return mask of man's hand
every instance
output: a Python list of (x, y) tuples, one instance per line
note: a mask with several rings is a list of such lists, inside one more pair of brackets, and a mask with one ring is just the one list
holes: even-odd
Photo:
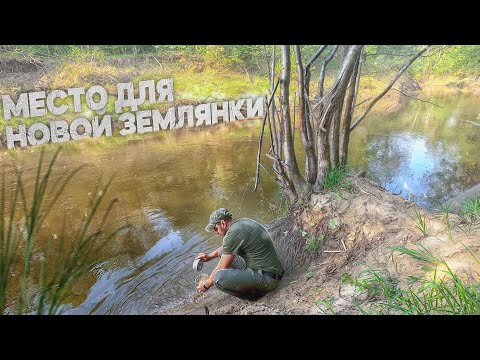
[(196, 259), (200, 259), (200, 261), (204, 262), (208, 262), (210, 259), (211, 261), (211, 259), (208, 254), (206, 254), (202, 252), (202, 253), (199, 254), (196, 258)]
[(207, 291), (209, 287), (207, 284), (207, 281), (200, 281), (198, 287), (197, 285), (197, 290), (202, 293)]

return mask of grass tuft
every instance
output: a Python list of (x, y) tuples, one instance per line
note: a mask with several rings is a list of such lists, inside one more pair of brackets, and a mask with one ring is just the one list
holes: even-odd
[(324, 235), (321, 235), (317, 237), (311, 236), (308, 235), (307, 238), (306, 247), (309, 251), (313, 252), (317, 252), (321, 249), (324, 239)]
[[(428, 277), (408, 277), (406, 289), (398, 288), (399, 281), (389, 275), (386, 271), (369, 269), (360, 274), (356, 279), (347, 274), (341, 280), (352, 284), (361, 291), (368, 291), (369, 295), (377, 296), (381, 302), (364, 307), (356, 303), (355, 306), (361, 314), (406, 314), (411, 315), (444, 314), (460, 315), (469, 314), (480, 314), (480, 287), (478, 283), (462, 280), (449, 266), (446, 262), (431, 254), (426, 248), (414, 249), (408, 249), (402, 246), (396, 246), (391, 249), (426, 262), (432, 266)], [(475, 260), (480, 263), (480, 259), (474, 255)]]
[(477, 197), (471, 198), (470, 198), (465, 201), (461, 210), (461, 215), (466, 219), (472, 222), (475, 222), (480, 221), (480, 196)]
[(346, 171), (345, 167), (341, 167), (337, 168), (331, 168), (328, 172), (324, 180), (324, 182), (323, 186), (325, 190), (332, 189), (338, 189), (341, 185), (343, 182), (346, 176)]
[(414, 227), (419, 230), (422, 234), (423, 236), (427, 236), (428, 235), (426, 219), (425, 215), (422, 215), (420, 211), (416, 208), (414, 209), (415, 213), (415, 218), (412, 219), (416, 222), (415, 223)]

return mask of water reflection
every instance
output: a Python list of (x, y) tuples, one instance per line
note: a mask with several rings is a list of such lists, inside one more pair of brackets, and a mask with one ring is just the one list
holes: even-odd
[(416, 202), (423, 207), (434, 209), (449, 198), (475, 185), (480, 183), (479, 158), (476, 154), (476, 149), (480, 141), (480, 128), (468, 122), (477, 116), (479, 105), (476, 97), (468, 95), (456, 96), (433, 97), (428, 100), (444, 107), (436, 107), (430, 104), (412, 101), (406, 109), (394, 114), (380, 114), (369, 118), (353, 132), (351, 140), (350, 165), (356, 170), (365, 169), (372, 178), (380, 183), (388, 190)]
[(73, 314), (115, 314), (119, 313), (128, 314), (139, 314), (148, 312), (159, 306), (157, 301), (159, 297), (163, 303), (170, 303), (192, 291), (193, 287), (189, 286), (193, 281), (191, 272), (186, 272), (186, 263), (190, 262), (193, 250), (201, 248), (202, 237), (188, 229), (178, 230), (172, 229), (172, 222), (166, 218), (161, 210), (155, 209), (145, 210), (145, 215), (154, 230), (160, 237), (154, 245), (134, 262), (114, 270), (102, 271), (102, 265), (97, 269), (99, 278), (90, 291), (85, 302), (68, 313)]
[[(393, 193), (398, 194), (407, 199), (412, 200), (422, 205), (439, 205), (434, 203), (442, 200), (442, 193), (449, 196), (446, 192), (441, 190), (443, 186), (438, 187), (438, 179), (443, 174), (456, 171), (456, 165), (459, 159), (457, 155), (458, 151), (455, 145), (447, 149), (443, 142), (439, 141), (433, 146), (422, 136), (405, 133), (400, 133), (389, 136), (378, 136), (374, 133), (368, 141), (369, 145), (366, 154), (368, 158), (367, 170), (384, 188)], [(450, 188), (449, 193), (459, 190)]]

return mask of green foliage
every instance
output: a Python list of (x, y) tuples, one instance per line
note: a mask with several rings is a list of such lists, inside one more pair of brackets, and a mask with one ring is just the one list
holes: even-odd
[(353, 188), (353, 181), (351, 179), (347, 179), (342, 185), (342, 188), (350, 192), (352, 192)]
[(321, 312), (325, 315), (332, 314), (330, 315), (335, 315), (335, 312), (333, 308), (333, 297), (327, 297), (325, 298), (324, 298), (315, 302), (316, 306), (318, 306)]
[(95, 47), (90, 47), (86, 49), (79, 46), (70, 46), (70, 51), (68, 55), (67, 60), (81, 63), (91, 62), (95, 62), (104, 63), (106, 54), (101, 50)]
[(263, 71), (266, 76), (266, 67), (263, 54), (263, 45), (167, 45), (163, 46), (156, 46), (157, 50), (162, 51), (187, 54), (187, 55), (200, 54), (210, 66), (226, 65), (239, 66), (243, 68), (253, 68), (258, 71)]
[(336, 168), (331, 168), (328, 172), (324, 180), (323, 188), (326, 190), (330, 189), (335, 190), (345, 189), (351, 191), (353, 187), (353, 183), (349, 178), (347, 181), (347, 167), (343, 166)]
[(331, 219), (329, 222), (329, 227), (333, 230), (337, 229), (341, 224), (340, 220), (336, 219)]
[(307, 249), (312, 252), (318, 252), (321, 248), (322, 244), (324, 240), (324, 235), (321, 235), (317, 237), (313, 236), (311, 236), (305, 233), (307, 237), (306, 246)]
[[(146, 54), (158, 54), (175, 53), (189, 56), (200, 55), (210, 64), (227, 64), (237, 66), (242, 69), (252, 69), (266, 76), (266, 67), (263, 45), (80, 45), (76, 46), (68, 45), (1, 45), (0, 54), (26, 59), (55, 59), (73, 56), (82, 57), (81, 53), (76, 55), (72, 48), (77, 48), (80, 52), (91, 53), (102, 53), (106, 57), (136, 56)], [(411, 74), (421, 76), (431, 74), (465, 76), (478, 74), (480, 67), (480, 45), (435, 45), (408, 70)], [(363, 69), (364, 75), (374, 75), (383, 76), (399, 70), (407, 60), (425, 46), (419, 45), (365, 45), (365, 51)], [(303, 62), (309, 61), (321, 45), (301, 45)], [(328, 56), (334, 45), (330, 45), (312, 66), (312, 76), (317, 77), (320, 66), (321, 60)], [(340, 63), (341, 53), (341, 48), (330, 63), (327, 70), (330, 75), (336, 73)], [(292, 69), (295, 73), (295, 58), (292, 50)], [(271, 54), (272, 46), (266, 44), (267, 55)], [(281, 50), (277, 45), (277, 60)], [(279, 66), (276, 71), (280, 71)]]
[(424, 261), (429, 264), (433, 264), (435, 265), (440, 263), (441, 261), (436, 257), (421, 244), (419, 244), (416, 249), (409, 249), (403, 246), (399, 245), (388, 247), (394, 252), (396, 251), (400, 253), (408, 255), (418, 260)]
[[(460, 76), (465, 76), (473, 74), (477, 75), (480, 68), (480, 46), (476, 45), (456, 45), (446, 47), (435, 56), (425, 59), (423, 68), (419, 69), (423, 73), (427, 73), (440, 75), (444, 75), (448, 74)], [(433, 49), (433, 51), (437, 51), (440, 46), (438, 46), (437, 50)]]
[(349, 274), (344, 274), (342, 277), (342, 283), (352, 285), (362, 292), (366, 292), (370, 298), (385, 297), (394, 297), (398, 295), (400, 291), (398, 287), (399, 280), (393, 277), (389, 274), (385, 272), (373, 269), (367, 265), (368, 269), (364, 271), (356, 278), (352, 278)]
[(303, 197), (299, 197), (295, 202), (295, 206), (298, 207), (303, 207), (306, 203)]
[[(93, 256), (98, 254), (99, 250), (115, 237), (122, 228), (117, 229), (108, 235), (103, 229), (116, 200), (112, 201), (105, 211), (97, 228), (93, 228), (93, 224), (100, 205), (110, 184), (110, 182), (101, 190), (83, 224), (80, 229), (69, 229), (68, 232), (76, 232), (74, 244), (72, 249), (65, 249), (64, 245), (65, 233), (65, 221), (55, 251), (55, 258), (51, 259), (51, 250), (50, 243), (43, 255), (39, 277), (31, 279), (37, 275), (31, 272), (33, 251), (38, 233), (49, 213), (55, 205), (66, 186), (80, 169), (75, 169), (63, 178), (58, 178), (49, 186), (54, 164), (61, 148), (55, 152), (45, 171), (42, 172), (44, 151), (41, 152), (32, 198), (29, 203), (22, 181), (21, 173), (17, 172), (17, 185), (13, 195), (7, 200), (5, 188), (4, 173), (1, 185), (0, 214), (0, 314), (4, 314), (8, 302), (18, 304), (13, 311), (22, 314), (34, 311), (38, 314), (55, 314), (60, 312), (63, 300), (67, 297), (72, 286), (94, 263)], [(14, 293), (9, 292), (9, 281), (14, 273), (20, 273), (20, 289)], [(39, 280), (33, 306), (30, 297), (34, 289), (30, 285), (35, 280)], [(23, 255), (18, 256), (19, 249), (23, 249)]]
[[(104, 54), (106, 56), (136, 55), (147, 53), (155, 53), (159, 49), (153, 45), (3, 45), (1, 49), (4, 55), (20, 58), (41, 59), (69, 57), (76, 54), (74, 52), (79, 52)], [(81, 53), (77, 55), (81, 57)]]
[(465, 201), (461, 210), (461, 213), (463, 217), (470, 221), (475, 222), (480, 220), (480, 196), (472, 198), (470, 198)]

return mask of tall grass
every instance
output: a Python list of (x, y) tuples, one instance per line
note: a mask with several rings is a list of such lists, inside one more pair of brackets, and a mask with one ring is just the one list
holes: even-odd
[(333, 298), (331, 297), (326, 297), (328, 298), (324, 298), (315, 302), (315, 304), (324, 315), (334, 315), (336, 314), (334, 309), (333, 306)]
[(451, 212), (452, 206), (452, 204), (446, 205), (442, 205), (441, 203), (440, 207), (441, 213), (443, 217), (444, 221), (446, 225), (446, 229), (448, 237), (451, 241), (452, 237), (452, 232), (451, 234), (452, 226), (449, 216)]
[[(34, 186), (32, 198), (27, 199), (21, 173), (17, 169), (15, 189), (7, 201), (5, 186), (5, 174), (2, 175), (0, 206), (0, 314), (4, 314), (8, 302), (16, 304), (13, 311), (19, 314), (36, 312), (38, 314), (54, 314), (60, 312), (62, 303), (69, 294), (72, 285), (95, 263), (94, 256), (125, 227), (121, 227), (107, 234), (104, 228), (116, 199), (112, 200), (103, 214), (97, 227), (92, 225), (99, 214), (99, 207), (109, 187), (110, 181), (105, 185), (93, 202), (93, 206), (80, 228), (76, 230), (69, 229), (69, 233), (74, 233), (73, 245), (71, 249), (65, 249), (64, 244), (66, 236), (66, 222), (64, 221), (54, 256), (51, 255), (51, 242), (47, 246), (38, 277), (38, 289), (29, 288), (37, 274), (32, 274), (32, 253), (38, 233), (48, 215), (72, 178), (80, 171), (80, 167), (72, 171), (64, 177), (51, 182), (53, 168), (60, 151), (60, 147), (53, 155), (44, 172), (44, 151), (41, 152)], [(16, 289), (8, 283), (15, 273), (21, 273), (19, 290), (13, 292), (8, 289)], [(34, 305), (29, 305), (31, 299), (27, 294), (35, 293)], [(18, 252), (23, 248), (23, 253)]]
[(352, 190), (353, 184), (351, 180), (347, 180), (348, 172), (348, 168), (345, 166), (340, 166), (342, 167), (331, 168), (328, 172), (324, 180), (323, 187), (326, 190), (332, 189), (332, 190), (336, 191), (340, 189), (344, 189), (350, 191)]
[(465, 201), (461, 210), (461, 215), (465, 218), (470, 221), (475, 222), (480, 220), (480, 196), (472, 198), (470, 198)]
[[(441, 314), (453, 314), (457, 315), (470, 314), (480, 314), (480, 284), (463, 280), (453, 271), (445, 261), (436, 257), (423, 246), (412, 250), (402, 246), (395, 246), (392, 250), (415, 258), (424, 262), (431, 273), (429, 277), (410, 277), (408, 286), (404, 289), (398, 287), (399, 279), (392, 280), (391, 276), (384, 271), (369, 269), (365, 272), (370, 276), (366, 277), (361, 274), (358, 278), (352, 279), (348, 276), (344, 277), (358, 289), (369, 292), (369, 296), (375, 290), (374, 295), (380, 295), (380, 302), (367, 308), (356, 304), (357, 309), (363, 314), (387, 314), (391, 313), (412, 315)], [(479, 264), (480, 259), (470, 251)]]
[(422, 234), (423, 236), (427, 236), (428, 234), (427, 224), (425, 215), (422, 215), (420, 211), (416, 208), (414, 209), (415, 213), (415, 218), (412, 219), (415, 221), (414, 227), (418, 229)]
[(341, 184), (346, 176), (346, 171), (344, 167), (340, 167), (336, 168), (333, 168), (329, 170), (324, 180), (324, 182), (323, 186), (325, 190), (338, 188)]

